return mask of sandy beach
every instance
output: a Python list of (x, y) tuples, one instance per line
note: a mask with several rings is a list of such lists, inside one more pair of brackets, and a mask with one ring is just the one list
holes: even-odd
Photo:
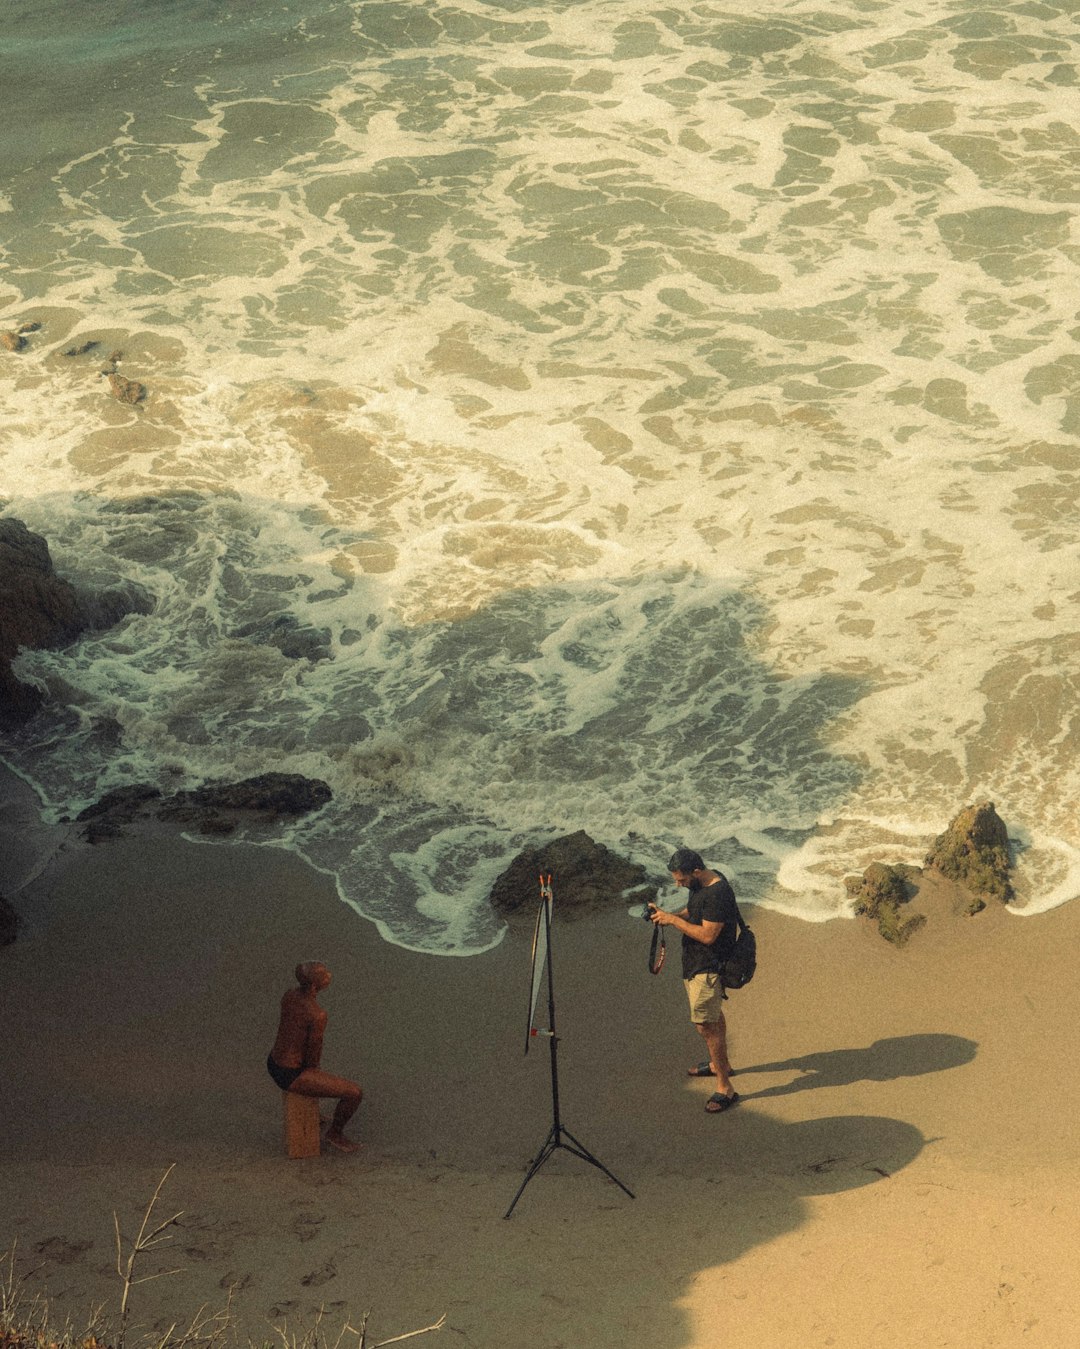
[[(174, 832), (141, 831), (91, 847), (70, 830), (41, 831), (27, 793), (5, 778), (1, 883), (23, 919), (18, 942), (1, 951), (0, 1249), (14, 1242), (25, 1295), (47, 1295), (53, 1319), (81, 1322), (93, 1305), (117, 1306), (113, 1211), (129, 1234), (168, 1166), (160, 1216), (183, 1212), (155, 1267), (179, 1271), (135, 1289), (133, 1322), (154, 1331), (229, 1302), (238, 1332), (259, 1341), (304, 1331), (321, 1312), (328, 1336), (369, 1313), (373, 1340), (445, 1321), (444, 1329), (414, 1342), (494, 1349), (573, 1349), (827, 1346), (1060, 1347), (1075, 1345), (1080, 1194), (1077, 1133), (1080, 1002), (1075, 966), (1080, 909), (1074, 904), (1028, 920), (995, 909), (965, 920), (931, 895), (929, 924), (899, 951), (862, 921), (802, 922), (759, 909), (749, 913), (760, 943), (759, 975), (728, 1004), (740, 1106), (720, 1117), (703, 1112), (709, 1084), (685, 1077), (699, 1045), (687, 1022), (675, 948), (658, 978), (646, 972), (647, 930), (623, 911), (559, 921), (554, 931), (562, 1124), (634, 1193), (631, 1199), (595, 1168), (560, 1149), (528, 1184), (509, 1221), (503, 1217), (553, 1122), (547, 1044), (522, 1054), (532, 914), (484, 956), (453, 960), (396, 949), (338, 900), (329, 881), (280, 848), (189, 843)], [(358, 1155), (289, 1161), (282, 1150), (280, 1098), (262, 1066), (293, 965), (321, 957), (333, 970), (324, 1065), (363, 1083)]]

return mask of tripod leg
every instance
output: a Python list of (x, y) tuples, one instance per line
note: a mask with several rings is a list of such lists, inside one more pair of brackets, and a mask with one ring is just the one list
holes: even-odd
[[(562, 1126), (560, 1116), (557, 1047), (553, 969), (551, 949), (551, 875), (541, 877), (541, 901), (537, 919), (537, 935), (534, 940), (533, 976), (530, 1004), (530, 1036), (532, 1013), (535, 1007), (536, 992), (535, 981), (539, 931), (544, 931), (547, 974), (549, 1022), (547, 1033), (549, 1037), (553, 1125), (546, 1141), (530, 1167), (504, 1218), (509, 1218), (530, 1179), (555, 1150), (563, 1148), (602, 1171), (605, 1175), (631, 1198), (636, 1197), (626, 1186)], [(569, 1143), (561, 1141), (564, 1134), (570, 1139)]]
[(631, 1198), (635, 1197), (632, 1191), (624, 1184), (568, 1131), (564, 1126), (561, 1131), (573, 1146), (563, 1143), (556, 1144), (566, 1148), (583, 1160), (598, 1168), (624, 1192)]
[(508, 1219), (529, 1182), (543, 1164), (559, 1145), (555, 1128), (553, 1128), (539, 1151), (533, 1160), (510, 1206), (504, 1215), (504, 1219)]

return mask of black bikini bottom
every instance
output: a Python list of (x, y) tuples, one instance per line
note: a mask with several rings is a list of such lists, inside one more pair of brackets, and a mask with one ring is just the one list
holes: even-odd
[(266, 1065), (269, 1074), (277, 1086), (284, 1091), (288, 1091), (294, 1082), (303, 1072), (303, 1068), (290, 1068), (279, 1065), (272, 1057), (268, 1056)]

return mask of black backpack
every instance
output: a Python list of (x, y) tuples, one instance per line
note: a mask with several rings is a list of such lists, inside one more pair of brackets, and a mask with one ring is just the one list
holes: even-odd
[(753, 932), (745, 923), (736, 905), (737, 923), (738, 929), (735, 943), (726, 958), (720, 962), (719, 971), (724, 989), (740, 989), (751, 981), (756, 969), (756, 939)]

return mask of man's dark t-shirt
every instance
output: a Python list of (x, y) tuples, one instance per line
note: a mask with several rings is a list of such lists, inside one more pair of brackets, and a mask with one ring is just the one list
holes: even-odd
[(683, 978), (688, 979), (700, 973), (718, 971), (721, 962), (729, 955), (737, 936), (737, 907), (734, 893), (726, 877), (718, 873), (718, 881), (690, 892), (687, 904), (687, 922), (699, 926), (703, 920), (723, 923), (722, 930), (713, 945), (705, 945), (683, 933), (682, 939), (682, 956)]

